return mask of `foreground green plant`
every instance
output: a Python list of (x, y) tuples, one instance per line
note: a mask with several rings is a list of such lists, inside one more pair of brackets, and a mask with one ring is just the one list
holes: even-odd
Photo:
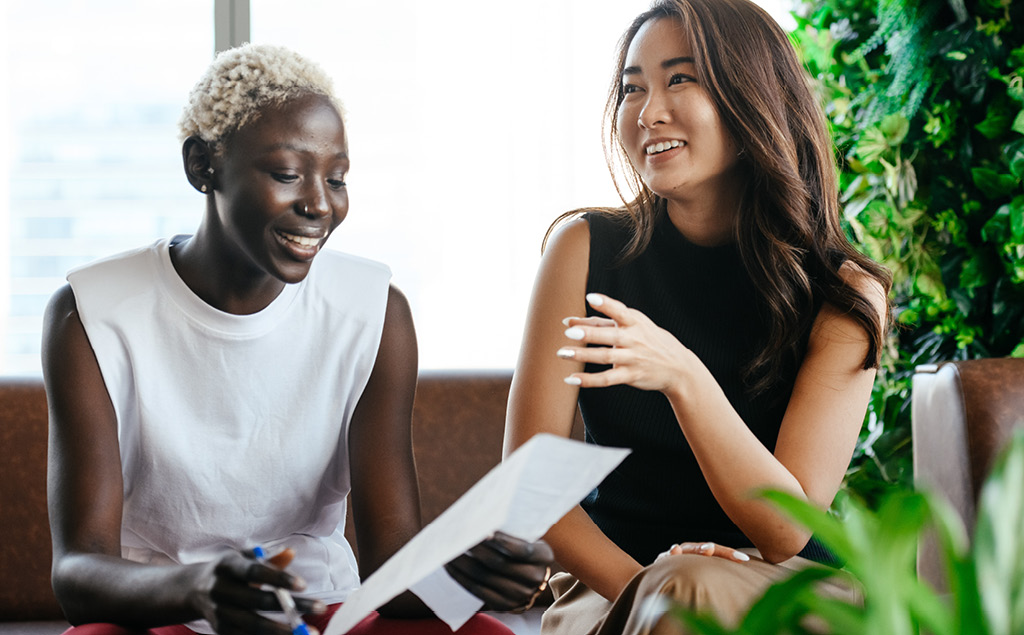
[[(876, 511), (869, 509), (864, 503), (846, 495), (841, 503), (842, 519), (793, 496), (778, 492), (767, 492), (763, 495), (807, 527), (845, 563), (842, 570), (854, 578), (863, 596), (863, 605), (823, 595), (815, 588), (819, 581), (841, 575), (837, 570), (818, 568), (804, 570), (770, 588), (753, 606), (737, 629), (725, 628), (714, 616), (676, 609), (676, 615), (695, 633), (707, 635), (754, 635), (819, 633), (826, 632), (844, 635), (915, 635), (919, 630), (937, 635), (1018, 635), (1024, 632), (1024, 429), (1013, 436), (982, 489), (973, 546), (969, 546), (966, 531), (957, 513), (940, 497), (926, 491), (898, 490), (885, 495)], [(915, 566), (918, 541), (926, 531), (934, 531), (945, 565), (949, 594), (945, 598), (916, 576)]]

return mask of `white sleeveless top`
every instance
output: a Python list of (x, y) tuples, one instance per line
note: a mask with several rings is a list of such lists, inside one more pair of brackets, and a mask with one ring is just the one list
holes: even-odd
[(181, 281), (170, 260), (168, 239), (153, 245), (86, 265), (68, 274), (80, 314), (116, 412), (124, 483), (122, 551), (125, 558), (144, 563), (191, 563), (209, 560), (226, 548), (241, 549), (260, 544), (271, 553), (288, 546), (298, 554), (288, 569), (308, 581), (308, 595), (331, 603), (343, 600), (360, 584), (354, 555), (343, 534), (350, 481), (348, 458), (348, 424), (373, 367), (381, 337), (391, 271), (383, 264), (328, 250), (318, 254), (305, 281), (286, 286), (277, 299), (257, 314), (241, 316), (221, 312), (203, 302)]

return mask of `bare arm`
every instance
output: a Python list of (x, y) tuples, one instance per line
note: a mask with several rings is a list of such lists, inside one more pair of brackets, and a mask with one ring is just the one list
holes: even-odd
[(693, 424), (683, 428), (716, 498), (730, 517), (745, 533), (768, 561), (780, 562), (798, 553), (810, 537), (808, 532), (765, 503), (750, 499), (751, 490), (765, 487), (789, 491), (822, 508), (829, 506), (840, 486), (853, 452), (869, 399), (875, 371), (861, 368), (867, 349), (866, 333), (852, 318), (839, 314), (833, 307), (825, 305), (814, 324), (806, 356), (798, 374), (791, 398), (782, 422), (774, 453), (770, 453), (740, 424), (731, 440), (727, 438), (726, 426), (706, 424), (714, 420), (714, 409), (720, 410), (725, 421), (729, 416), (717, 393), (705, 405), (681, 397), (670, 398), (679, 419)]
[[(120, 533), (123, 489), (115, 413), (95, 357), (79, 317), (72, 290), (67, 285), (55, 294), (47, 309), (44, 325), (43, 368), (49, 407), (48, 502), (54, 555), (52, 576), (55, 593), (69, 621), (75, 624), (103, 621), (138, 627), (180, 623), (205, 616), (222, 632), (251, 629), (264, 622), (272, 631), (288, 632), (254, 613), (256, 609), (274, 610), (277, 606), (274, 596), (251, 587), (250, 582), (263, 582), (296, 589), (301, 585), (291, 575), (253, 562), (236, 552), (214, 562), (187, 566), (150, 566), (121, 559)], [(311, 610), (313, 604), (303, 600), (301, 606)]]
[[(405, 297), (393, 286), (390, 291), (382, 338), (373, 371), (353, 416), (350, 432), (350, 456), (353, 486), (352, 499), (360, 556), (361, 575), (365, 579), (420, 531), (421, 519), (411, 437), (412, 413), (417, 374), (417, 346), (411, 313)], [(481, 543), (448, 565), (448, 571), (460, 584), (485, 601), (489, 609), (505, 610), (524, 605), (542, 580), (552, 554), (545, 543), (528, 543), (511, 537), (499, 536)], [(379, 609), (382, 615), (390, 617), (426, 617), (431, 613), (414, 594), (406, 591)]]
[[(511, 388), (507, 415), (504, 449), (506, 456), (537, 433), (546, 432), (566, 437), (570, 436), (579, 389), (562, 381), (568, 374), (583, 370), (582, 362), (560, 360), (555, 352), (569, 342), (564, 335), (563, 317), (585, 315), (584, 297), (588, 272), (589, 230), (585, 220), (577, 220), (560, 229), (552, 238), (542, 260), (530, 304), (522, 346)], [(580, 507), (576, 507), (549, 531), (545, 538), (551, 545), (560, 564), (588, 586), (608, 599), (614, 599), (642, 566), (607, 538)]]
[[(394, 286), (390, 288), (382, 336), (373, 370), (353, 415), (349, 433), (349, 453), (353, 486), (351, 496), (360, 559), (360, 573), (363, 580), (373, 573), (420, 530), (421, 522), (418, 490), (412, 450), (411, 432), (412, 414), (418, 367), (418, 350), (411, 312), (406, 299)], [(407, 591), (380, 608), (381, 614), (390, 617), (420, 617), (430, 615), (429, 610), (412, 594)]]
[[(868, 347), (866, 333), (851, 317), (842, 315), (829, 305), (823, 307), (812, 328), (807, 354), (798, 373), (793, 393), (782, 423), (774, 454), (761, 444), (736, 413), (715, 380), (694, 354), (640, 313), (607, 296), (598, 296), (590, 303), (615, 321), (616, 327), (581, 323), (583, 341), (615, 348), (579, 349), (579, 356), (588, 361), (614, 364), (612, 369), (599, 374), (577, 374), (584, 386), (628, 385), (647, 390), (660, 390), (666, 394), (704, 475), (719, 504), (768, 561), (777, 562), (793, 556), (805, 545), (810, 534), (768, 505), (752, 497), (752, 491), (763, 488), (782, 489), (826, 508), (840, 485), (851, 456), (869, 398), (875, 371), (860, 368)], [(884, 315), (884, 296), (879, 286), (847, 268), (843, 270), (851, 284), (859, 284), (874, 301), (880, 315)]]

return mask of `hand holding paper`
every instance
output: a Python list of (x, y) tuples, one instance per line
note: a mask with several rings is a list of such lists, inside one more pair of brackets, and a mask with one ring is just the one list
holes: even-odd
[(531, 542), (538, 540), (588, 493), (628, 454), (629, 450), (596, 446), (546, 434), (538, 434), (492, 470), (458, 500), (385, 563), (351, 595), (333, 617), (324, 635), (342, 635), (371, 612), (407, 589), (411, 589), (442, 619), (456, 630), (484, 604), (453, 580), (444, 569), (444, 565), (498, 531)]
[[(542, 540), (531, 542), (514, 537), (498, 531), (491, 537), (471, 548), (455, 559), (446, 564), (444, 568), (456, 582), (482, 601), (488, 610), (501, 611), (520, 611), (532, 603), (540, 593), (539, 588), (546, 585), (551, 573), (554, 557), (551, 547)], [(418, 595), (422, 583), (412, 590)]]

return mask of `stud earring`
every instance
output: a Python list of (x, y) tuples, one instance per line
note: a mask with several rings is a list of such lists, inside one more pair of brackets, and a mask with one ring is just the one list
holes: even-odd
[(203, 184), (200, 189), (201, 189), (201, 192), (206, 193), (208, 189), (207, 185)]

